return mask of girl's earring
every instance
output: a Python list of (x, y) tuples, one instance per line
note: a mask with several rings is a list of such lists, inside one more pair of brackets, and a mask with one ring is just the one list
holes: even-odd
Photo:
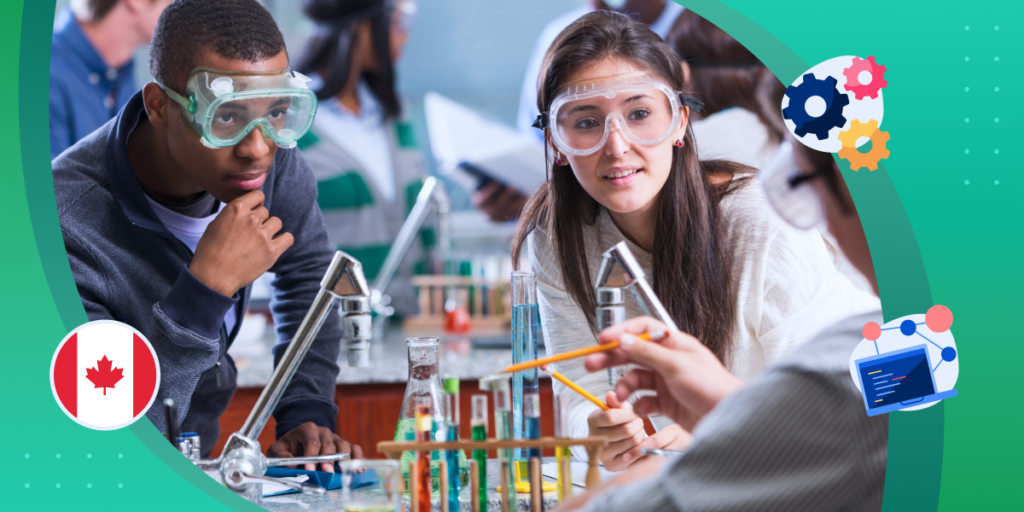
[(685, 145), (685, 140), (681, 139), (680, 139), (675, 142), (675, 144), (676, 146), (681, 148), (682, 147)]
[(565, 163), (562, 159), (560, 153), (556, 153), (556, 159), (555, 164), (560, 167), (565, 165)]

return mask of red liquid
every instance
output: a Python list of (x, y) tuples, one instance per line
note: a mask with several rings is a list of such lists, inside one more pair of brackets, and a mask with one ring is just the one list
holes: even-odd
[[(429, 512), (431, 509), (431, 491), (432, 487), (431, 476), (431, 463), (429, 450), (422, 450), (417, 452), (417, 473), (415, 476), (418, 482), (417, 497), (419, 510)], [(417, 405), (415, 418), (416, 424), (416, 442), (427, 442), (431, 441), (431, 423), (430, 408)], [(421, 426), (426, 426), (425, 430), (421, 429)]]

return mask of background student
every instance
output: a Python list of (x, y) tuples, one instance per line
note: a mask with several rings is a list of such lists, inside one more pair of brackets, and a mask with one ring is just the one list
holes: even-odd
[[(299, 145), (317, 178), (318, 202), (324, 215), (331, 243), (360, 260), (369, 279), (374, 279), (415, 200), (428, 172), (411, 124), (402, 118), (402, 104), (396, 89), (394, 67), (408, 38), (415, 6), (410, 0), (303, 0), (303, 11), (317, 23), (317, 28), (297, 62), (296, 68), (317, 78), (312, 85), (320, 101), (313, 128)], [(414, 314), (418, 308), (409, 280), (416, 264), (426, 256), (424, 241), (434, 242), (428, 229), (411, 247), (386, 292), (391, 296), (392, 305), (399, 314)]]
[[(236, 388), (236, 368), (227, 351), (237, 335), (254, 280), (269, 270), (274, 273), (272, 311), (279, 340), (272, 353), (279, 359), (311, 306), (333, 256), (316, 198), (312, 170), (297, 149), (285, 149), (306, 131), (316, 104), (304, 81), (291, 73), (284, 41), (271, 15), (255, 0), (176, 0), (159, 18), (150, 51), (150, 71), (156, 79), (134, 95), (114, 119), (53, 161), (54, 188), (63, 237), (74, 278), (89, 320), (112, 319), (132, 325), (150, 340), (159, 357), (161, 378), (158, 400), (174, 399), (183, 430), (198, 432), (206, 453), (213, 449), (219, 436), (219, 419)], [(336, 435), (337, 408), (334, 401), (341, 328), (338, 316), (329, 315), (274, 411), (276, 441), (267, 448), (268, 456), (283, 457), (344, 452), (361, 458), (361, 450)], [(210, 111), (211, 103), (185, 99), (215, 96), (206, 86), (218, 80), (242, 91), (274, 91), (274, 96), (232, 99), (223, 110)], [(168, 430), (163, 409), (155, 406), (146, 415), (159, 430)], [(218, 98), (234, 93), (220, 88)], [(324, 471), (334, 471), (330, 463), (320, 465)]]
[[(548, 181), (532, 195), (520, 221), (512, 249), (514, 263), (525, 248), (538, 281), (540, 310), (547, 351), (557, 353), (595, 344), (595, 301), (593, 285), (603, 251), (624, 239), (646, 272), (651, 285), (680, 329), (698, 338), (738, 379), (750, 379), (839, 319), (879, 308), (878, 299), (856, 288), (837, 271), (820, 233), (793, 229), (772, 212), (762, 190), (739, 177), (754, 170), (728, 161), (700, 161), (688, 123), (690, 110), (672, 99), (685, 90), (679, 61), (672, 49), (648, 28), (622, 14), (598, 10), (579, 19), (564, 30), (550, 47), (538, 87), (538, 108), (548, 117), (545, 133), (554, 157)], [(599, 397), (606, 395), (611, 411), (601, 411), (557, 382), (554, 389), (570, 401), (570, 426), (573, 437), (606, 436), (612, 442), (600, 456), (607, 469), (622, 470), (634, 460), (629, 451), (645, 438), (642, 420), (610, 390), (607, 373), (588, 373), (579, 360), (557, 364), (558, 371)], [(666, 418), (660, 418), (653, 443), (659, 448), (687, 442), (690, 434)], [(619, 93), (610, 99), (603, 95), (564, 103), (569, 85), (577, 82)], [(630, 85), (645, 79), (652, 81), (649, 89), (611, 87), (625, 75)], [(627, 317), (640, 316), (640, 308), (630, 296), (626, 300)], [(651, 122), (658, 122), (657, 134), (647, 132)]]
[[(622, 398), (637, 390), (657, 390), (657, 396), (641, 398), (636, 404), (638, 411), (665, 414), (684, 425), (694, 425), (692, 443), (684, 448), (687, 455), (672, 459), (652, 458), (632, 467), (604, 488), (563, 503), (559, 510), (615, 511), (627, 509), (635, 512), (658, 511), (876, 511), (881, 509), (886, 469), (888, 430), (887, 415), (868, 417), (861, 394), (850, 375), (848, 358), (862, 338), (861, 330), (867, 321), (882, 322), (880, 310), (840, 320), (746, 385), (716, 362), (714, 355), (696, 339), (679, 331), (656, 343), (638, 342), (635, 334), (663, 329), (664, 325), (651, 318), (636, 318), (601, 332), (600, 343), (621, 340), (621, 348), (609, 354), (592, 355), (585, 363), (588, 370), (597, 371), (609, 366), (630, 363), (640, 364), (649, 370), (635, 370), (621, 380), (614, 393)], [(787, 213), (813, 211), (819, 202), (829, 229), (843, 251), (877, 293), (877, 283), (867, 242), (856, 209), (832, 155), (813, 150), (789, 137), (795, 159), (782, 154), (768, 165), (783, 175), (805, 177), (787, 190), (776, 190), (776, 204), (786, 204)], [(630, 453), (640, 458), (640, 446)]]
[(687, 10), (680, 14), (665, 40), (680, 57), (686, 91), (704, 102), (703, 110), (694, 116), (692, 126), (700, 151), (699, 158), (703, 160), (724, 159), (759, 168), (773, 155), (787, 132), (780, 109), (785, 87), (753, 54), (731, 36), (693, 11)]
[(137, 48), (150, 42), (159, 15), (174, 0), (71, 0), (58, 16), (53, 33), (50, 68), (49, 115), (51, 158), (54, 158), (67, 148), (111, 119), (137, 91), (134, 79), (133, 55)]

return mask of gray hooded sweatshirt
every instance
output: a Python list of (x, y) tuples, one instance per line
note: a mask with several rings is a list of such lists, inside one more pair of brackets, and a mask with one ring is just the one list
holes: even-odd
[[(187, 270), (194, 253), (166, 229), (152, 209), (127, 157), (127, 139), (145, 114), (140, 91), (134, 96), (116, 117), (57, 157), (52, 163), (58, 213), (69, 263), (89, 320), (111, 319), (127, 323), (145, 335), (158, 353), (161, 377), (156, 404), (169, 397), (176, 402), (182, 431), (198, 431), (205, 453), (213, 449), (219, 434), (218, 419), (226, 408), (235, 388), (236, 374), (233, 362), (226, 352), (238, 330), (249, 299), (251, 284), (229, 298), (207, 287)], [(333, 255), (322, 216), (316, 201), (316, 184), (309, 165), (297, 149), (279, 149), (262, 189), (268, 211), (283, 221), (283, 230), (294, 235), (295, 244), (282, 254), (270, 271), (276, 274), (271, 308), (279, 341), (273, 349), (276, 364), (310, 306)], [(334, 401), (341, 333), (339, 316), (330, 314), (274, 412), (278, 437), (308, 420), (336, 431), (337, 408)], [(146, 415), (163, 433), (168, 429), (163, 407), (152, 407)], [(231, 333), (224, 331), (224, 316), (234, 307), (237, 321)]]

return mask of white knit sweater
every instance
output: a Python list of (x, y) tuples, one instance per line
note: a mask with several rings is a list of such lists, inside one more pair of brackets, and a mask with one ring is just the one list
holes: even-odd
[[(727, 368), (741, 379), (747, 380), (809, 340), (820, 331), (844, 318), (880, 309), (879, 298), (856, 288), (838, 269), (818, 230), (796, 230), (776, 215), (767, 202), (759, 183), (753, 182), (741, 187), (721, 201), (727, 229), (728, 245), (733, 255), (732, 277), (736, 293), (736, 321)], [(548, 356), (597, 344), (583, 312), (566, 292), (550, 236), (544, 229), (537, 229), (528, 238), (528, 255), (537, 278), (543, 335)], [(603, 252), (624, 239), (649, 277), (652, 271), (650, 254), (628, 241), (615, 225), (603, 207), (598, 221), (584, 232), (590, 276), (596, 276)], [(555, 369), (602, 400), (609, 389), (607, 372), (587, 373), (582, 358), (555, 364)], [(597, 407), (560, 383), (554, 381), (554, 391), (569, 400), (569, 429), (574, 438), (589, 435), (587, 418)], [(625, 294), (627, 319), (642, 314), (631, 294)], [(664, 417), (654, 421), (658, 429), (670, 423)], [(586, 460), (585, 450), (574, 449), (573, 454), (580, 459)]]

